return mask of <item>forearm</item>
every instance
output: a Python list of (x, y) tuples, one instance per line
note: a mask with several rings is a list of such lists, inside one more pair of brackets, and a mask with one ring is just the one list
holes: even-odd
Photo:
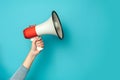
[(32, 45), (31, 49), (23, 63), (21, 67), (20, 65), (20, 67), (11, 78), (10, 80), (24, 80), (29, 70), (31, 65), (32, 65), (32, 63), (37, 55), (41, 52), (37, 50), (37, 46), (39, 46), (43, 47), (44, 46), (42, 40), (41, 40), (37, 38), (35, 38), (32, 43)]
[(36, 56), (37, 55), (34, 55), (32, 51), (30, 51), (25, 60), (21, 66), (19, 68), (14, 74), (11, 78), (10, 80), (24, 80), (28, 72), (30, 67), (32, 64), (32, 63), (34, 60)]
[(28, 70), (32, 64), (32, 63), (34, 60), (36, 56), (35, 54), (34, 56), (34, 52), (30, 51), (28, 55), (23, 63), (23, 66), (27, 68)]

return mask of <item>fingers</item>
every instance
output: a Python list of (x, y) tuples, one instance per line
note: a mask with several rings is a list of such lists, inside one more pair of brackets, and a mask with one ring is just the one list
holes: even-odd
[(37, 53), (39, 53), (40, 49), (39, 51), (39, 47), (41, 50), (44, 46), (44, 44), (41, 38), (37, 37), (34, 37), (32, 41), (31, 51)]
[(33, 44), (35, 45), (37, 40), (41, 40), (40, 39), (39, 37), (34, 37), (32, 43)]
[(34, 37), (36, 38), (33, 38), (32, 44), (35, 45), (38, 38), (39, 37)]
[(44, 47), (44, 43), (43, 43), (42, 39), (38, 39), (36, 42), (36, 45), (39, 47)]
[(35, 37), (32, 43), (34, 46), (43, 47), (44, 47), (44, 44), (41, 38), (37, 37)]

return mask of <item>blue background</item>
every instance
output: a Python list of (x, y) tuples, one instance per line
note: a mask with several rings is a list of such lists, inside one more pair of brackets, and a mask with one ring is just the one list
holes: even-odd
[(23, 30), (27, 27), (32, 24), (38, 24), (43, 22), (47, 20), (51, 15), (52, 10), (54, 10), (58, 13), (62, 23), (64, 31), (64, 38), (61, 42), (57, 37), (53, 36), (42, 36), (45, 46), (44, 50), (38, 55), (33, 64), (26, 79), (27, 80), (120, 80), (120, 1), (118, 0), (65, 0), (27, 0), (0, 0), (0, 80), (5, 80), (9, 79), (22, 63), (27, 55), (29, 51), (31, 46), (31, 42), (27, 39), (24, 38), (23, 34)]

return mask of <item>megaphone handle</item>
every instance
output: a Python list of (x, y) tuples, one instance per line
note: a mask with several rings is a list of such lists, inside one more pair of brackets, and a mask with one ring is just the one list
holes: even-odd
[(38, 52), (39, 51), (43, 50), (43, 48), (41, 47), (37, 47)]
[[(37, 47), (38, 52), (39, 51), (43, 50), (43, 48), (41, 47)], [(35, 40), (33, 39), (35, 38), (31, 38), (31, 41)], [(40, 35), (39, 38), (41, 39)]]

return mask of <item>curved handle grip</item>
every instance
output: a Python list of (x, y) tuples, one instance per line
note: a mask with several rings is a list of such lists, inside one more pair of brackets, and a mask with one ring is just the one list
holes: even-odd
[(38, 52), (39, 51), (43, 50), (43, 48), (41, 47), (37, 47)]
[[(41, 47), (37, 47), (37, 50), (40, 51), (44, 49), (44, 48)], [(35, 39), (33, 38), (29, 39), (32, 41)], [(41, 39), (40, 35), (39, 38)]]

